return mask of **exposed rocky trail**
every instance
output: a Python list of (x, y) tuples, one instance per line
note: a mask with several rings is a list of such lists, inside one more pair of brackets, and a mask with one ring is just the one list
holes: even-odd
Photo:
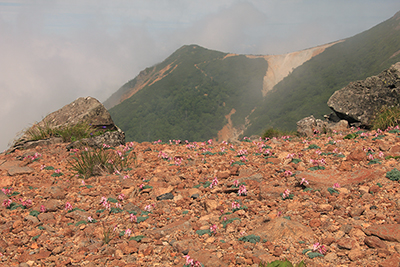
[[(0, 192), (1, 207), (0, 224), (0, 266), (184, 266), (185, 254), (207, 266), (258, 266), (259, 262), (286, 258), (295, 263), (304, 260), (307, 266), (398, 266), (400, 262), (400, 187), (399, 182), (388, 179), (386, 175), (395, 168), (400, 169), (399, 159), (384, 157), (400, 155), (400, 132), (392, 131), (383, 133), (365, 132), (352, 139), (345, 139), (343, 134), (319, 135), (304, 140), (300, 138), (244, 141), (231, 144), (199, 142), (187, 144), (131, 143), (138, 159), (130, 165), (131, 169), (121, 173), (93, 177), (83, 180), (74, 176), (69, 164), (75, 152), (68, 152), (64, 143), (16, 151), (8, 155), (0, 154), (0, 186), (6, 194)], [(320, 252), (326, 255), (309, 254), (318, 241)], [(103, 240), (108, 233), (115, 236), (106, 245)], [(287, 192), (286, 200), (281, 196)]]

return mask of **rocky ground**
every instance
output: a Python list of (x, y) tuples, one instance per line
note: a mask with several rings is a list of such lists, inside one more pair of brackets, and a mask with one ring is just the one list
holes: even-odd
[(346, 134), (317, 135), (312, 138), (282, 138), (265, 141), (247, 139), (236, 143), (156, 143), (131, 143), (137, 156), (126, 171), (83, 179), (75, 176), (69, 163), (78, 151), (68, 152), (64, 143), (0, 154), (1, 211), (0, 216), (0, 266), (185, 266), (186, 255), (206, 266), (257, 266), (260, 261), (266, 262), (286, 258), (294, 263), (304, 261), (307, 266), (398, 266), (400, 262), (400, 186), (394, 168), (400, 169), (399, 158), (392, 158), (400, 155), (400, 131), (393, 130), (381, 133), (360, 131), (349, 139), (344, 138)]

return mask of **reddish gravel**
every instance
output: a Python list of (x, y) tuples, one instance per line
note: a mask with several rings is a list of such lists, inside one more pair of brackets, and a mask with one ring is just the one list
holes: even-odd
[[(245, 141), (227, 144), (206, 142), (174, 144), (132, 143), (137, 159), (127, 170), (117, 174), (106, 174), (82, 180), (69, 167), (74, 153), (66, 151), (67, 144), (58, 144), (0, 155), (0, 186), (6, 194), (0, 192), (1, 209), (0, 218), (0, 266), (183, 266), (187, 255), (207, 266), (258, 266), (259, 262), (286, 258), (296, 263), (302, 260), (309, 266), (398, 266), (400, 259), (400, 213), (400, 183), (386, 178), (386, 173), (400, 167), (399, 158), (384, 159), (388, 156), (400, 156), (400, 134), (367, 132), (354, 139), (343, 139), (344, 135), (319, 135), (312, 138), (299, 138)], [(310, 258), (313, 247), (318, 242), (323, 248), (325, 256)], [(112, 239), (105, 245), (104, 238), (108, 231)], [(41, 169), (42, 165), (53, 166), (54, 170)], [(238, 184), (242, 193), (245, 189), (247, 194), (238, 196)], [(65, 210), (67, 203), (71, 205), (72, 211)], [(281, 195), (286, 191), (288, 197), (284, 200)], [(306, 190), (300, 183), (309, 183)], [(63, 174), (55, 175), (57, 168)], [(336, 182), (341, 188), (333, 188)], [(38, 158), (32, 161), (36, 152)], [(246, 156), (242, 160), (238, 154)], [(12, 204), (6, 206), (10, 198)]]

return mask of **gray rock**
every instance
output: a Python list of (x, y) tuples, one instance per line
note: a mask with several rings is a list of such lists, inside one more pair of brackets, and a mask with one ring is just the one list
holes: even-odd
[(328, 101), (328, 105), (340, 119), (348, 121), (352, 126), (371, 127), (373, 116), (383, 106), (393, 106), (399, 104), (400, 90), (400, 61), (389, 68), (389, 69), (382, 72), (377, 76), (369, 77), (362, 81), (351, 82), (349, 85), (335, 92)]
[(161, 195), (160, 195), (155, 198), (158, 200), (162, 200), (173, 199), (174, 197), (175, 196), (171, 193), (166, 193)]
[(97, 99), (90, 97), (81, 97), (71, 103), (52, 113), (47, 116), (41, 121), (30, 128), (14, 143), (8, 151), (9, 153), (14, 151), (17, 149), (24, 149), (56, 143), (63, 141), (59, 138), (51, 138), (44, 140), (33, 141), (28, 133), (39, 127), (44, 129), (49, 128), (58, 128), (75, 125), (82, 122), (87, 123), (96, 129), (103, 131), (109, 130), (114, 131), (106, 135), (105, 134), (98, 136), (92, 140), (87, 140), (85, 145), (96, 146), (101, 143), (109, 144), (111, 146), (117, 146), (121, 144), (125, 144), (125, 135), (114, 123), (109, 113), (101, 103)]
[(297, 131), (299, 135), (304, 136), (312, 136), (316, 133), (324, 133), (326, 126), (327, 123), (319, 119), (315, 119), (313, 115), (310, 116), (305, 118), (297, 122)]

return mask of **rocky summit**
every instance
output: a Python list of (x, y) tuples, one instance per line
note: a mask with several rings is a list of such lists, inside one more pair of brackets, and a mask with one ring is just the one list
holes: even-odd
[(84, 148), (67, 151), (65, 143), (33, 147), (0, 155), (0, 200), (2, 204), (0, 208), (0, 266), (191, 266), (189, 261), (199, 262), (205, 266), (257, 266), (261, 262), (289, 259), (293, 264), (302, 261), (308, 266), (400, 266), (400, 184), (400, 131), (396, 129), (374, 132), (350, 129), (348, 133), (324, 135), (318, 134), (307, 138), (285, 137), (268, 140), (248, 139), (232, 143), (170, 141), (160, 142), (129, 143), (108, 151), (130, 151), (131, 163), (122, 171), (109, 174), (105, 172), (85, 179), (76, 175), (71, 166)]

